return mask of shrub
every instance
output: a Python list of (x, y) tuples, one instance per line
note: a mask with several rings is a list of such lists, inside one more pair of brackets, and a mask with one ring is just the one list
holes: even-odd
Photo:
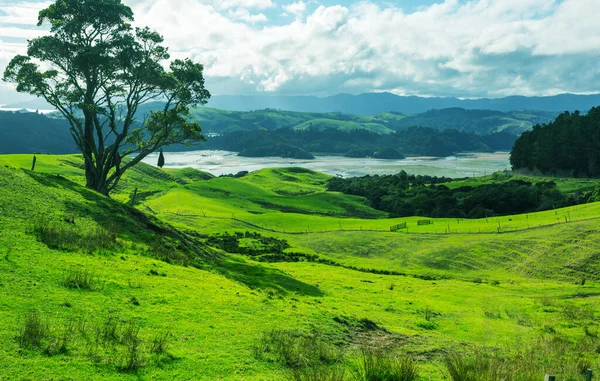
[(417, 327), (428, 330), (435, 330), (438, 326), (438, 324), (432, 321), (422, 320), (421, 321), (417, 321), (415, 324)]

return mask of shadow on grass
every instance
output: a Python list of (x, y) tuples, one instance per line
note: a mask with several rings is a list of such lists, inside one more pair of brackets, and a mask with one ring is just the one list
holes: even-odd
[(284, 295), (289, 292), (293, 292), (301, 295), (319, 297), (325, 294), (317, 287), (300, 281), (290, 276), (279, 270), (262, 266), (229, 260), (225, 260), (218, 263), (215, 268), (219, 272), (226, 277), (243, 284), (252, 289), (272, 289)]

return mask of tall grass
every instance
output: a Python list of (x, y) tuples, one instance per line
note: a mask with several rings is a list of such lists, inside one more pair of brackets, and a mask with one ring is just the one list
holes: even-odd
[(65, 273), (64, 272), (61, 282), (61, 284), (65, 287), (73, 289), (92, 290), (94, 286), (95, 282), (95, 276), (90, 272), (86, 270), (71, 270)]
[(43, 342), (49, 335), (49, 328), (47, 323), (38, 312), (32, 312), (27, 315), (23, 328), (20, 331), (16, 339), (19, 345), (26, 348), (39, 348), (42, 346)]
[(104, 319), (94, 319), (90, 321), (71, 319), (62, 324), (56, 322), (52, 323), (37, 312), (31, 312), (26, 318), (16, 338), (17, 343), (23, 348), (37, 351), (48, 356), (63, 355), (86, 355), (94, 362), (113, 365), (116, 370), (127, 373), (135, 373), (140, 369), (148, 365), (150, 355), (169, 355), (167, 349), (168, 333), (157, 336), (152, 340), (145, 340), (141, 334), (141, 328), (134, 320), (126, 321), (110, 314)]
[(117, 246), (117, 228), (113, 226), (106, 228), (98, 226), (90, 230), (83, 230), (75, 226), (68, 226), (58, 222), (50, 220), (44, 216), (39, 216), (34, 220), (33, 227), (33, 231), (39, 240), (50, 248), (68, 251), (75, 251), (82, 250), (88, 253), (113, 249)]
[(412, 381), (417, 379), (418, 375), (418, 367), (416, 362), (408, 356), (399, 356), (379, 348), (363, 347), (361, 350), (361, 355), (359, 359), (358, 364), (354, 369), (355, 381)]
[(315, 332), (308, 334), (293, 330), (282, 330), (274, 329), (263, 333), (252, 349), (256, 357), (272, 361), (278, 362), (289, 368), (317, 367), (321, 365), (329, 365), (341, 362), (343, 358), (343, 353), (341, 349), (334, 345), (329, 343), (320, 333)]
[(597, 339), (590, 337), (583, 337), (575, 342), (552, 335), (538, 340), (535, 344), (525, 348), (517, 349), (513, 351), (487, 350), (478, 349), (468, 353), (448, 355), (445, 360), (447, 372), (451, 381), (489, 381), (493, 380), (510, 381), (540, 381), (546, 373), (556, 374), (557, 379), (568, 381), (580, 380), (588, 368), (598, 368), (600, 364), (597, 353), (599, 349)]

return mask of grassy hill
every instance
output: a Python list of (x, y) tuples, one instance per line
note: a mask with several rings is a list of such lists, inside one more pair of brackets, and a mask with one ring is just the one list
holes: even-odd
[(444, 130), (447, 129), (455, 129), (466, 132), (474, 132), (478, 134), (488, 134), (498, 132), (507, 132), (517, 136), (530, 129), (537, 124), (543, 124), (551, 122), (558, 114), (553, 112), (531, 111), (511, 111), (507, 112), (486, 110), (470, 110), (459, 108), (447, 108), (449, 109), (432, 110), (416, 115), (412, 115), (394, 122), (394, 129), (405, 128), (414, 126), (427, 127)]
[[(28, 171), (30, 156), (0, 156), (0, 321), (0, 379), (74, 379), (127, 380), (132, 379), (273, 380), (325, 379), (350, 380), (364, 369), (364, 356), (388, 361), (368, 348), (376, 347), (416, 361), (420, 380), (451, 380), (446, 360), (468, 373), (468, 368), (477, 369), (479, 380), (499, 378), (484, 372), (505, 370), (519, 379), (541, 379), (547, 371), (577, 381), (581, 367), (599, 368), (598, 346), (600, 291), (598, 262), (600, 204), (491, 220), (433, 220), (433, 225), (418, 225), (418, 217), (406, 219), (410, 231), (391, 233), (389, 227), (397, 222), (368, 207), (362, 199), (325, 191), (328, 176), (297, 168), (259, 170), (241, 178), (214, 178), (194, 170), (162, 170), (141, 164), (131, 171), (111, 200), (83, 188), (79, 156), (39, 156), (36, 172)], [(136, 186), (140, 195), (135, 209), (125, 205)]]

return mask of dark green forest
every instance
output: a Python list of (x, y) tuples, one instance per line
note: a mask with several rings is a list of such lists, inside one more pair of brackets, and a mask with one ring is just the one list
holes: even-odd
[[(276, 127), (285, 124), (275, 117), (271, 119), (272, 129), (263, 127), (249, 130), (237, 130), (208, 138), (208, 141), (196, 143), (191, 146), (172, 145), (167, 148), (171, 151), (180, 151), (206, 149), (219, 149), (240, 152), (242, 156), (260, 157), (265, 156), (279, 156), (303, 159), (309, 159), (313, 157), (311, 153), (324, 153), (357, 157), (372, 157), (390, 159), (402, 159), (404, 155), (449, 156), (461, 151), (488, 152), (503, 150), (510, 150), (517, 136), (504, 132), (498, 132), (485, 135), (451, 129), (441, 130), (432, 128), (416, 127), (401, 128), (398, 132), (380, 133), (373, 129), (373, 124), (366, 123), (365, 128), (352, 129), (344, 114), (335, 114), (339, 119), (330, 124), (320, 118), (321, 124), (309, 122), (304, 128)], [(34, 113), (0, 112), (0, 153), (74, 153), (78, 151), (69, 132), (68, 123), (63, 119)], [(262, 113), (270, 114), (275, 111), (263, 111)], [(258, 113), (247, 113), (248, 117)], [(204, 129), (205, 122), (201, 122)]]
[(591, 192), (577, 197), (565, 195), (558, 190), (556, 183), (549, 181), (534, 182), (521, 179), (511, 179), (509, 175), (495, 174), (496, 180), (506, 180), (499, 183), (485, 184), (477, 186), (464, 186), (453, 188), (446, 186), (453, 180), (448, 178), (410, 175), (402, 171), (394, 175), (380, 175), (349, 178), (334, 178), (328, 181), (328, 190), (365, 197), (372, 207), (389, 213), (391, 217), (418, 216), (458, 218), (480, 218), (532, 212), (546, 210), (588, 202), (593, 196)]
[(459, 152), (471, 151), (476, 152), (490, 152), (504, 150), (510, 150), (517, 136), (506, 133), (496, 133), (488, 135), (480, 135), (452, 130), (441, 131), (429, 128), (413, 127), (391, 134), (379, 134), (365, 130), (346, 131), (334, 129), (319, 130), (310, 128), (305, 130), (283, 129), (268, 131), (239, 131), (214, 137), (203, 143), (203, 147), (210, 149), (220, 149), (239, 152), (257, 147), (265, 147), (264, 152), (270, 152), (274, 146), (289, 145), (297, 147), (306, 152), (345, 155), (349, 157), (374, 157), (400, 159), (405, 155), (442, 156), (449, 156)]
[(522, 134), (513, 147), (510, 159), (513, 169), (539, 172), (548, 175), (556, 175), (578, 177), (600, 177), (600, 107), (590, 109), (589, 114), (583, 115), (579, 112), (570, 113), (566, 112), (557, 117), (554, 122), (544, 125), (536, 125), (533, 129)]

